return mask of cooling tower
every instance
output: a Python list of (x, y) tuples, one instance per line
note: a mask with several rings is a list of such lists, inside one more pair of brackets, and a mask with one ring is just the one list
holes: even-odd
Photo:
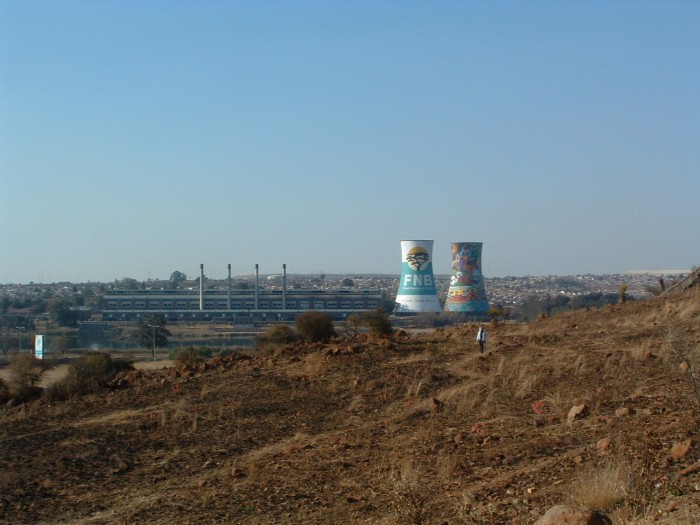
[(481, 263), (482, 243), (472, 242), (457, 242), (452, 244), (452, 270), (449, 288), (445, 304), (445, 311), (452, 312), (461, 312), (475, 315), (475, 316), (487, 318), (489, 308), (484, 284), (484, 280), (481, 270)]
[(433, 240), (405, 240), (401, 242), (402, 258), (402, 271), (396, 301), (395, 312), (400, 313), (439, 312), (441, 309), (437, 294), (431, 261)]

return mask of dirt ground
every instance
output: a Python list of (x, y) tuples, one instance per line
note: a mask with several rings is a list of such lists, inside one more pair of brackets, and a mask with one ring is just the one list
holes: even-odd
[(552, 317), (529, 324), (510, 324), (489, 327), (485, 354), (479, 354), (474, 337), (476, 326), (462, 326), (378, 340), (365, 337), (328, 344), (281, 348), (271, 356), (235, 355), (213, 360), (195, 369), (143, 370), (123, 386), (99, 394), (52, 404), (42, 401), (0, 410), (0, 519), (3, 523), (86, 524), (176, 523), (289, 524), (532, 524), (555, 504), (566, 502), (601, 508), (611, 515), (614, 523), (700, 523), (700, 394), (691, 382), (700, 350), (700, 293), (692, 288), (678, 297), (651, 299)]

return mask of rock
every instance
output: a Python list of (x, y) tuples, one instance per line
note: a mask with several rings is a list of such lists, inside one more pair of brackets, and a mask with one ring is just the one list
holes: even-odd
[(630, 415), (631, 411), (628, 407), (622, 407), (615, 410), (615, 414), (617, 417), (621, 417)]
[(579, 405), (575, 405), (568, 411), (567, 419), (570, 423), (577, 419), (584, 418), (588, 411), (588, 407), (585, 401)]
[(536, 521), (534, 525), (612, 525), (612, 521), (606, 514), (601, 511), (590, 509), (580, 509), (565, 505), (558, 505), (549, 509), (541, 518)]
[(601, 438), (596, 444), (596, 449), (600, 452), (604, 452), (608, 448), (612, 441), (612, 437), (604, 437), (606, 438)]
[(686, 456), (691, 447), (692, 442), (690, 438), (681, 442), (675, 442), (671, 449), (671, 455), (674, 461), (679, 461)]

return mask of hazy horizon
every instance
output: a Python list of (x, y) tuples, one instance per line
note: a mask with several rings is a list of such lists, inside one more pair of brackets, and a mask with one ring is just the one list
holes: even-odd
[(483, 242), (482, 270), (485, 276), (615, 274), (640, 268), (691, 268), (698, 263), (700, 135), (700, 2), (452, 2), (383, 1), (217, 2), (97, 2), (68, 0), (55, 2), (0, 2), (0, 283), (57, 282), (109, 282), (126, 277), (167, 279), (174, 270), (196, 275), (202, 262), (212, 275), (225, 277), (228, 262), (239, 273), (260, 264), (260, 272), (306, 274), (401, 273), (401, 239), (433, 239), (433, 273), (450, 273), (450, 242)]

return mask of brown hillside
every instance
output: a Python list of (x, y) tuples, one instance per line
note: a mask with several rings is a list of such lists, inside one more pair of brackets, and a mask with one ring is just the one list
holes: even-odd
[(474, 339), (476, 326), (458, 327), (386, 341), (359, 340), (321, 347), (286, 349), (271, 357), (235, 357), (212, 361), (203, 369), (176, 374), (174, 370), (154, 371), (115, 391), (53, 404), (37, 403), (0, 411), (0, 521), (10, 523), (120, 524), (125, 523), (363, 524), (456, 523), (531, 524), (555, 504), (566, 502), (600, 508), (611, 514), (614, 523), (700, 523), (700, 392), (694, 391), (691, 375), (700, 347), (700, 291), (696, 286), (678, 295), (549, 318), (532, 324), (491, 327), (485, 353), (480, 355)]

